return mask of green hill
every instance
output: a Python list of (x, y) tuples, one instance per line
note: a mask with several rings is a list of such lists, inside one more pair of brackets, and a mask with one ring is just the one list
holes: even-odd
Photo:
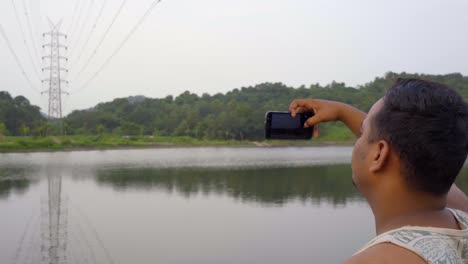
[[(436, 75), (398, 74), (389, 72), (383, 77), (358, 87), (350, 87), (342, 83), (333, 82), (325, 87), (317, 84), (295, 88), (287, 86), (281, 83), (265, 83), (250, 87), (244, 87), (222, 94), (209, 95), (205, 94), (200, 96), (187, 91), (174, 98), (170, 96), (161, 99), (141, 98), (137, 100), (130, 100), (126, 98), (116, 99), (112, 102), (102, 103), (91, 109), (80, 111), (75, 111), (66, 117), (66, 129), (73, 134), (112, 133), (129, 135), (138, 134), (157, 134), (163, 136), (188, 136), (196, 138), (215, 139), (255, 140), (264, 138), (264, 115), (267, 110), (286, 110), (290, 102), (296, 98), (318, 98), (345, 102), (366, 111), (384, 94), (385, 89), (391, 85), (398, 77), (418, 77), (444, 83), (455, 89), (468, 100), (468, 78), (459, 74)], [(320, 128), (324, 139), (333, 139), (345, 140), (354, 137), (340, 124), (328, 124)]]
[[(205, 139), (230, 140), (258, 140), (264, 138), (264, 115), (267, 110), (286, 110), (290, 102), (296, 98), (318, 98), (345, 102), (366, 111), (383, 95), (385, 90), (399, 77), (417, 77), (444, 83), (456, 90), (466, 99), (468, 99), (468, 77), (457, 73), (442, 75), (424, 75), (388, 72), (384, 77), (379, 77), (368, 83), (358, 87), (347, 86), (343, 83), (334, 82), (325, 86), (314, 84), (309, 86), (289, 87), (281, 83), (265, 83), (250, 87), (242, 87), (223, 94), (219, 93), (214, 95), (204, 94), (200, 96), (187, 91), (176, 97), (170, 96), (158, 99), (147, 98), (142, 96), (115, 99), (111, 102), (101, 103), (91, 109), (74, 111), (64, 119), (64, 129), (66, 134), (75, 135), (105, 134), (126, 135), (190, 136), (194, 138)], [(22, 135), (21, 127), (27, 126), (40, 135), (44, 129), (44, 118), (40, 115), (38, 107), (30, 105), (24, 97), (13, 98), (7, 93), (3, 91), (0, 95), (0, 124), (3, 123), (11, 135)], [(350, 140), (354, 137), (341, 123), (321, 125), (322, 140)]]

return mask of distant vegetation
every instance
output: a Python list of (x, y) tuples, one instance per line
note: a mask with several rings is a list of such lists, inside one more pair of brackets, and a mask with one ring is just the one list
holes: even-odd
[(14, 98), (7, 92), (0, 91), (0, 136), (5, 136), (12, 135), (16, 136), (36, 134), (37, 135), (45, 135), (47, 127), (46, 119), (41, 115), (39, 107), (30, 104), (30, 103), (24, 96), (18, 96)]
[[(466, 99), (468, 99), (468, 77), (459, 74), (433, 75), (396, 74), (390, 72), (383, 77), (358, 87), (350, 87), (342, 83), (333, 82), (325, 86), (316, 84), (294, 88), (280, 83), (265, 83), (254, 86), (235, 89), (225, 94), (204, 94), (200, 96), (187, 91), (176, 97), (170, 96), (159, 99), (146, 98), (142, 96), (116, 99), (111, 102), (101, 103), (91, 109), (75, 111), (64, 118), (64, 133), (68, 135), (127, 136), (149, 135), (159, 137), (188, 137), (200, 140), (261, 140), (264, 136), (264, 115), (267, 110), (286, 110), (292, 99), (299, 98), (317, 98), (341, 101), (367, 111), (371, 106), (398, 77), (418, 77), (444, 83), (456, 90)], [(59, 130), (56, 125), (47, 123), (37, 107), (30, 105), (28, 100), (21, 96), (13, 98), (6, 92), (0, 92), (0, 134), (15, 136), (40, 136), (57, 134)], [(340, 141), (353, 140), (353, 135), (341, 124), (336, 123), (321, 126), (322, 140)]]

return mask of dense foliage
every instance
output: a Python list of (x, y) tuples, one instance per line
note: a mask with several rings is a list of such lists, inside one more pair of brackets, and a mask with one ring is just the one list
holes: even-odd
[[(389, 72), (383, 77), (376, 78), (374, 81), (358, 87), (350, 87), (342, 83), (333, 82), (325, 87), (317, 84), (295, 88), (279, 83), (265, 83), (254, 86), (235, 89), (225, 94), (218, 93), (214, 95), (204, 94), (200, 96), (187, 91), (174, 98), (170, 96), (159, 99), (152, 99), (141, 96), (116, 99), (111, 102), (98, 104), (94, 108), (72, 112), (64, 119), (64, 133), (72, 135), (110, 134), (126, 135), (187, 136), (200, 139), (239, 140), (255, 140), (264, 138), (264, 117), (267, 110), (286, 110), (290, 102), (296, 98), (317, 98), (341, 101), (355, 106), (366, 111), (383, 95), (385, 90), (399, 77), (417, 77), (444, 83), (456, 90), (466, 99), (468, 99), (468, 78), (459, 74), (435, 75), (412, 75), (404, 73), (398, 74)], [(25, 125), (33, 129), (43, 121), (38, 108), (30, 105), (24, 97), (12, 99), (7, 93), (1, 93), (0, 123), (4, 123), (10, 134), (15, 135), (21, 135), (21, 126)], [(321, 134), (331, 140), (337, 139), (341, 140), (352, 139), (351, 133), (340, 124), (336, 123), (321, 126)]]
[[(413, 76), (445, 83), (462, 94), (464, 98), (468, 98), (468, 78), (459, 74), (437, 75), (416, 75), (388, 73), (382, 78), (377, 78), (372, 82), (359, 87), (350, 87), (342, 83), (333, 82), (325, 87), (317, 84), (292, 88), (280, 83), (265, 83), (254, 86), (235, 89), (225, 94), (218, 94), (212, 95), (204, 94), (200, 96), (187, 91), (174, 98), (170, 96), (160, 99), (152, 99), (141, 97), (136, 97), (117, 99), (108, 103), (102, 103), (91, 109), (80, 111), (75, 111), (66, 118), (66, 128), (69, 134), (113, 133), (129, 135), (142, 134), (155, 134), (165, 136), (189, 136), (197, 138), (218, 139), (262, 139), (264, 135), (264, 120), (265, 112), (269, 110), (286, 110), (292, 99), (299, 98), (317, 98), (341, 101), (355, 106), (366, 111), (384, 94), (385, 89), (391, 85), (398, 77), (408, 77)], [(337, 138), (353, 137), (340, 124), (333, 124), (322, 127), (322, 134), (338, 134)]]
[(9, 135), (17, 136), (20, 135), (28, 135), (31, 133), (42, 133), (46, 126), (46, 119), (41, 115), (39, 107), (30, 104), (30, 103), (24, 96), (18, 96), (14, 98), (7, 92), (0, 92), (0, 135), (4, 136)]

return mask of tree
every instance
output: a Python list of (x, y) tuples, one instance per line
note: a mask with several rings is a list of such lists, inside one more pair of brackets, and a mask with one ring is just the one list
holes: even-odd
[(12, 98), (8, 92), (0, 92), (0, 120), (5, 126), (9, 134), (13, 136), (23, 135), (22, 126), (26, 126), (31, 129), (35, 127), (39, 122), (45, 121), (45, 118), (41, 115), (39, 107), (30, 104), (30, 102), (23, 96), (19, 96)]
[(34, 136), (43, 137), (47, 136), (49, 132), (52, 128), (52, 126), (47, 122), (42, 122), (36, 126), (33, 130), (33, 134)]
[(28, 136), (30, 132), (30, 128), (27, 126), (23, 124), (20, 129), (22, 137), (23, 136)]
[(141, 135), (143, 131), (143, 130), (142, 126), (136, 124), (131, 122), (124, 122), (121, 127), (123, 135)]
[(2, 123), (4, 122), (0, 123), (0, 136), (7, 136), (9, 133), (4, 123)]
[(98, 124), (96, 128), (96, 131), (100, 137), (101, 136), (104, 134), (105, 130), (105, 129), (104, 125), (100, 124)]
[(69, 135), (73, 133), (69, 123), (64, 122), (63, 125), (63, 131), (64, 135)]

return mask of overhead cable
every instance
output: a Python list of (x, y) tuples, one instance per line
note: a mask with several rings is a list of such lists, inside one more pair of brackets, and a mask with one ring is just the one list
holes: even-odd
[(86, 0), (83, 0), (82, 2), (81, 0), (81, 4), (78, 11), (78, 15), (76, 21), (74, 28), (73, 26), (70, 32), (69, 37), (72, 38), (75, 36), (76, 31), (79, 27), (84, 7), (86, 6)]
[(131, 37), (136, 31), (139, 27), (142, 24), (155, 8), (162, 0), (155, 0), (150, 6), (144, 14), (138, 21), (123, 40), (118, 47), (114, 51), (106, 60), (96, 72), (85, 82), (83, 86), (73, 93), (76, 93), (82, 90), (87, 88), (92, 81), (99, 75), (102, 70), (106, 68), (112, 59), (116, 56)]
[(102, 4), (99, 12), (93, 24), (91, 31), (85, 41), (84, 44), (80, 50), (78, 54), (79, 54), (77, 58), (72, 61), (72, 63), (69, 68), (73, 68), (73, 66), (75, 66), (82, 56), (94, 32), (101, 17), (105, 7), (108, 0), (104, 0)]
[(20, 69), (22, 74), (27, 81), (31, 89), (35, 90), (40, 93), (40, 92), (32, 83), (24, 68), (21, 63), (12, 46), (4, 30), (2, 25), (0, 25), (0, 32), (5, 41), (6, 42), (9, 49), (14, 58), (17, 65)]
[(87, 10), (86, 13), (86, 15), (83, 21), (81, 28), (78, 32), (78, 34), (76, 38), (76, 41), (72, 48), (71, 47), (72, 53), (70, 53), (70, 56), (75, 53), (76, 49), (79, 45), (80, 42), (83, 35), (84, 30), (86, 27), (86, 22), (89, 21), (89, 17), (91, 13), (93, 5), (94, 5), (95, 1), (96, 0), (91, 0)]
[(68, 31), (66, 32), (71, 32), (72, 29), (75, 23), (76, 18), (78, 9), (79, 9), (79, 5), (81, 2), (81, 0), (76, 0), (73, 10), (72, 20), (71, 21), (69, 25)]
[(123, 0), (119, 8), (113, 18), (111, 22), (104, 33), (99, 42), (97, 46), (93, 51), (91, 55), (88, 59), (84, 65), (78, 72), (74, 79), (77, 79), (89, 65), (89, 64), (94, 57), (97, 53), (97, 52), (103, 43), (104, 41), (118, 17), (122, 11), (127, 1), (128, 0)]
[(25, 32), (22, 25), (21, 20), (18, 13), (18, 10), (14, 1), (15, 0), (11, 0), (11, 1), (14, 11), (15, 16), (23, 39), (23, 43), (27, 52), (29, 59), (37, 77), (39, 81), (41, 80), (40, 76), (41, 76), (38, 71), (38, 67), (39, 68), (34, 60), (29, 47), (28, 44)]
[[(37, 49), (38, 46), (33, 32), (33, 27), (31, 23), (30, 15), (29, 14), (29, 10), (26, 4), (25, 0), (22, 0), (24, 10), (24, 14), (26, 18), (26, 23), (29, 30), (29, 33), (31, 41), (33, 46), (33, 50), (35, 54), (37, 59), (41, 59), (41, 57)], [(41, 64), (41, 60), (39, 64), (40, 66)]]

